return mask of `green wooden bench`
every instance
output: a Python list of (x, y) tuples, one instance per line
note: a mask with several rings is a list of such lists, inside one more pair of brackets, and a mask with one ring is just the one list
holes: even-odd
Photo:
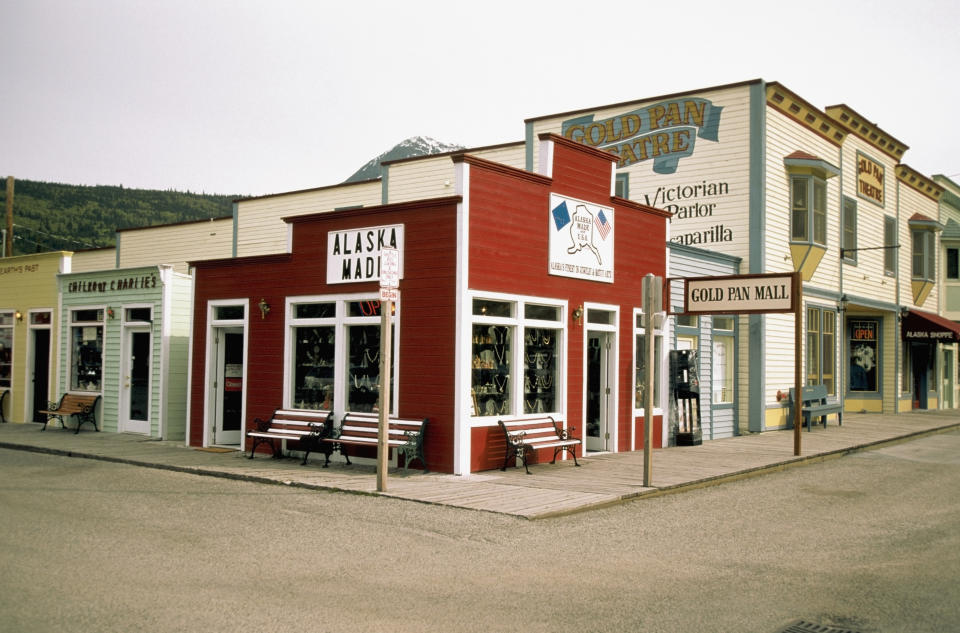
[(81, 426), (85, 423), (91, 423), (97, 431), (101, 430), (97, 427), (96, 414), (96, 407), (101, 397), (100, 395), (66, 393), (61, 396), (60, 402), (50, 402), (47, 409), (38, 412), (46, 416), (41, 432), (45, 430), (48, 423), (56, 418), (66, 430), (65, 417), (74, 417), (77, 421), (75, 433), (79, 433)]
[[(811, 428), (811, 422), (812, 418), (818, 418), (825, 429), (827, 424), (827, 416), (831, 414), (837, 414), (838, 425), (842, 425), (842, 405), (838, 402), (828, 402), (827, 395), (827, 388), (823, 385), (809, 385), (801, 388), (801, 414), (809, 432)], [(795, 389), (790, 388), (790, 405), (795, 407)]]

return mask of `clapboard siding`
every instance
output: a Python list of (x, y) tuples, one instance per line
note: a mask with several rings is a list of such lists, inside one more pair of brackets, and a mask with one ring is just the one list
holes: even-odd
[(71, 257), (70, 272), (86, 272), (102, 270), (108, 270), (116, 268), (116, 251), (114, 247), (79, 251), (74, 252)]
[(357, 183), (349, 183), (312, 190), (242, 200), (237, 203), (237, 256), (253, 256), (285, 252), (288, 247), (288, 228), (281, 218), (330, 211), (344, 207), (375, 206), (382, 202), (382, 186), (379, 179)]
[[(399, 415), (406, 417), (429, 417), (426, 452), (432, 470), (452, 471), (454, 367), (452, 350), (455, 333), (456, 202), (449, 199), (401, 206), (391, 205), (326, 216), (321, 214), (292, 221), (293, 253), (274, 257), (258, 257), (198, 263), (195, 272), (196, 315), (193, 330), (193, 383), (191, 387), (191, 444), (202, 444), (204, 386), (202, 380), (206, 358), (206, 306), (210, 300), (236, 297), (238, 280), (242, 280), (243, 294), (255, 302), (262, 296), (271, 306), (283, 306), (288, 297), (336, 295), (359, 293), (376, 298), (377, 283), (367, 282), (326, 285), (327, 232), (400, 223), (405, 226), (404, 277), (401, 281), (402, 296), (397, 321), (398, 353), (395, 389)], [(264, 417), (284, 402), (283, 384), (284, 364), (283, 354), (285, 325), (282, 311), (278, 309), (266, 319), (254, 318), (248, 323), (251, 345), (258, 350), (247, 359), (247, 375), (256, 376), (256, 388), (247, 391), (248, 427), (255, 416)]]
[(231, 256), (233, 239), (233, 217), (223, 217), (199, 222), (184, 223), (130, 230), (118, 231), (119, 268), (127, 268), (160, 264), (170, 265), (177, 273), (188, 273), (187, 262), (198, 259), (222, 258)]

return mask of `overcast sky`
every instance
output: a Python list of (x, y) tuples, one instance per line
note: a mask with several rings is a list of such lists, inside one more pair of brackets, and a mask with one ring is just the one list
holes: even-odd
[(806, 1), (802, 3), (692, 0), (608, 2), (526, 1), (442, 2), (351, 0), (330, 3), (320, 0), (0, 0), (0, 176), (78, 184), (96, 184), (239, 195), (256, 195), (338, 184), (369, 160), (407, 137), (419, 135), (472, 147), (522, 140), (526, 118), (756, 79), (780, 82), (820, 109), (843, 102), (910, 147), (903, 161), (927, 176), (940, 173), (960, 179), (960, 81), (958, 77), (960, 4), (957, 0)]

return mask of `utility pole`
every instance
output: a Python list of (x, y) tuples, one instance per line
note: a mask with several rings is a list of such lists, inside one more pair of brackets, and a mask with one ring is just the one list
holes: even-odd
[(13, 253), (13, 208), (14, 186), (14, 176), (8, 176), (6, 186), (6, 222), (5, 245), (4, 257), (11, 257)]

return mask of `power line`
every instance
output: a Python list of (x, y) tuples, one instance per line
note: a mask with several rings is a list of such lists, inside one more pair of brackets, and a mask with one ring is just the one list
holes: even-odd
[[(52, 238), (65, 242), (67, 242), (91, 248), (97, 248), (96, 245), (80, 241), (73, 238), (54, 234), (45, 232), (41, 230), (26, 226), (17, 224), (13, 224), (15, 228), (24, 229)], [(32, 243), (36, 244), (38, 243), (34, 242)]]

